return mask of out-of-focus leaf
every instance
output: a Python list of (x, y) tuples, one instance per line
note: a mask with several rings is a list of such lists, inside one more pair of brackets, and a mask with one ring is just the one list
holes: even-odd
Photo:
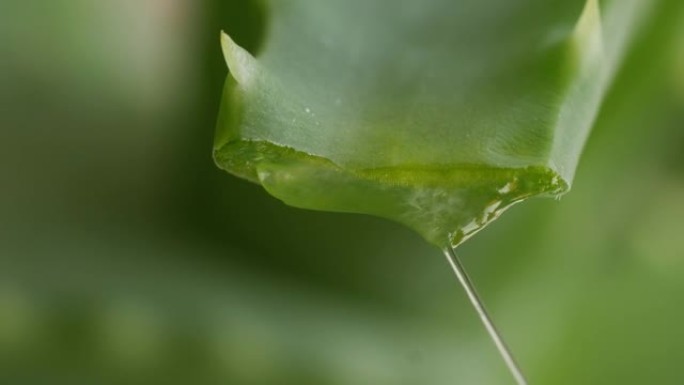
[(537, 194), (556, 196), (569, 189), (581, 150), (607, 89), (633, 33), (647, 14), (651, 3), (637, 0), (577, 0), (559, 1), (529, 0), (433, 0), (417, 2), (413, 0), (286, 0), (268, 2), (271, 20), (263, 54), (257, 59), (223, 34), (222, 44), (231, 75), (226, 84), (215, 143), (215, 158), (220, 168), (263, 185), (273, 195), (291, 205), (311, 209), (372, 214), (399, 221), (438, 246), (457, 245), (497, 217), (507, 206)]

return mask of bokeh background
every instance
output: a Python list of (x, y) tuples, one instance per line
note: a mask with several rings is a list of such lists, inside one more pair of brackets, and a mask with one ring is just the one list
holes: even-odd
[[(0, 384), (84, 384), (131, 383), (336, 385), (349, 384), (509, 384), (511, 380), (440, 253), (401, 226), (366, 216), (320, 213), (288, 208), (254, 185), (218, 171), (211, 159), (213, 132), (226, 70), (219, 46), (219, 31), (225, 28), (238, 43), (257, 53), (267, 31), (268, 14), (256, 1), (214, 0), (0, 0)], [(684, 145), (684, 9), (680, 0), (663, 1), (649, 24), (641, 30), (605, 104), (580, 165), (572, 192), (561, 200), (534, 200), (518, 206), (459, 251), (487, 304), (533, 384), (684, 384)]]

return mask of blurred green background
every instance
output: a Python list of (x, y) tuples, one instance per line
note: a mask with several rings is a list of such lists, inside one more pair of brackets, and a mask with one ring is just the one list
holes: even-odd
[[(254, 53), (267, 33), (268, 13), (250, 0), (58, 0), (44, 1), (0, 0), (0, 359), (0, 384), (68, 383), (327, 384), (509, 384), (511, 379), (439, 252), (399, 225), (370, 217), (302, 211), (286, 207), (258, 187), (219, 171), (210, 159), (214, 126), (226, 71), (218, 41), (221, 28)], [(648, 25), (643, 28), (605, 104), (580, 165), (572, 192), (561, 200), (534, 200), (520, 205), (461, 248), (461, 254), (492, 313), (533, 384), (684, 384), (684, 122), (684, 1), (663, 1)]]

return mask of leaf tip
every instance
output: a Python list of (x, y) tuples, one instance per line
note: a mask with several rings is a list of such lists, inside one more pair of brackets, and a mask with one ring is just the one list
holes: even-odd
[(247, 84), (254, 75), (256, 64), (256, 59), (247, 51), (234, 42), (232, 38), (228, 34), (221, 30), (221, 45), (225, 61), (231, 74), (239, 84)]

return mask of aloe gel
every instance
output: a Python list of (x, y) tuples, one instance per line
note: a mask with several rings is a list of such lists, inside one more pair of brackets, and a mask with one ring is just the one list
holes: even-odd
[(535, 196), (558, 197), (569, 190), (584, 145), (602, 101), (634, 33), (654, 2), (635, 0), (277, 0), (266, 1), (271, 17), (265, 48), (256, 59), (224, 33), (220, 39), (230, 72), (224, 91), (214, 146), (214, 158), (220, 168), (261, 185), (271, 194), (289, 205), (308, 209), (369, 214), (397, 221), (411, 228), (442, 250), (517, 383), (526, 385), (526, 380), (493, 324), (464, 269), (453, 250), (516, 203)]

